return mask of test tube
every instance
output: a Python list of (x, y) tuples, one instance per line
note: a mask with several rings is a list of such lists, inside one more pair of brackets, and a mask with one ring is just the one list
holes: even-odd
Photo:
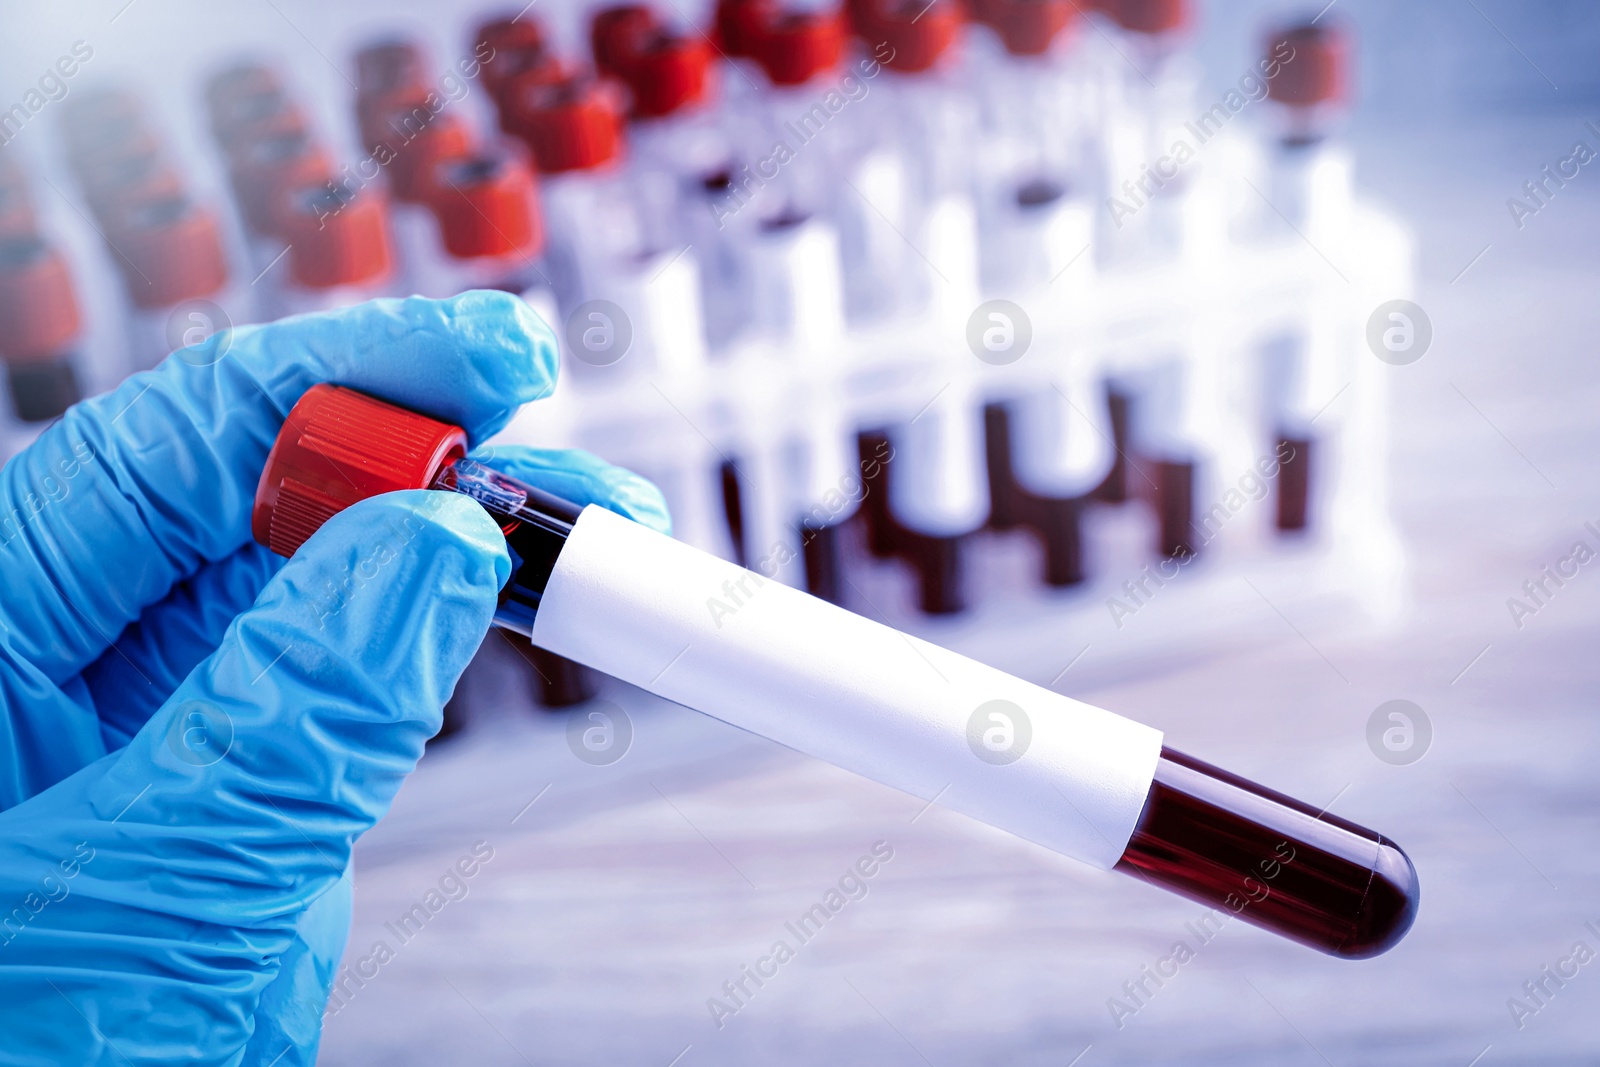
[[(122, 211), (112, 234), (119, 249), (124, 285), (132, 306), (128, 321), (130, 358), (134, 371), (152, 368), (175, 349), (171, 337), (173, 315), (192, 300), (223, 301), (223, 291), (229, 280), (229, 270), (215, 214), (180, 193), (130, 205)], [(209, 333), (219, 327), (210, 314), (201, 314), (194, 324)], [(237, 301), (225, 300), (237, 309)]]
[(487, 151), (436, 162), (431, 207), (437, 223), (427, 247), (411, 249), (417, 257), (410, 265), (414, 290), (424, 296), (445, 297), (474, 288), (489, 288), (522, 294), (532, 290), (543, 278), (536, 261), (544, 241), (534, 176), (526, 163), (504, 151)]
[[(1314, 23), (1297, 23), (1268, 34), (1262, 48), (1266, 84), (1279, 134), (1270, 156), (1267, 196), (1274, 207), (1268, 222), (1278, 239), (1305, 239), (1318, 248), (1340, 249), (1353, 227), (1353, 187), (1349, 154), (1331, 133), (1347, 100), (1351, 42), (1348, 31), (1331, 18)], [(1337, 416), (1317, 421), (1345, 380), (1336, 353), (1328, 350), (1328, 331), (1314, 307), (1300, 310), (1293, 328), (1265, 345), (1265, 392), (1275, 454), (1286, 457), (1276, 481), (1276, 527), (1290, 533), (1311, 527), (1322, 466), (1334, 450)]]
[[(514, 564), (494, 622), (544, 648), (789, 747), (978, 819), (1098, 868), (1128, 872), (1336, 957), (1367, 958), (1393, 947), (1413, 924), (1418, 900), (1416, 869), (1388, 838), (1166, 748), (1160, 731), (1028, 683), (718, 559), (595, 505), (582, 508), (516, 481), (469, 457), (465, 431), (336, 385), (315, 385), (294, 406), (268, 457), (251, 517), (255, 539), (282, 555), (291, 555), (327, 518), (360, 499), (391, 490), (429, 488), (463, 494), (480, 503), (502, 529)], [(738, 598), (737, 610), (708, 620), (707, 592)]]
[(12, 407), (16, 417), (25, 422), (44, 422), (56, 418), (82, 397), (75, 367), (75, 346), (80, 330), (80, 310), (69, 267), (60, 252), (29, 232), (0, 239), (0, 359), (5, 360)]
[(242, 146), (230, 159), (230, 180), (246, 239), (249, 271), (253, 280), (263, 274), (284, 254), (286, 242), (282, 235), (282, 226), (288, 206), (285, 200), (292, 190), (333, 179), (331, 160), (325, 150), (305, 130), (269, 134)]
[(625, 145), (622, 91), (616, 85), (583, 72), (570, 72), (553, 81), (523, 80), (509, 90), (510, 125), (529, 147), (540, 175), (547, 228), (545, 271), (564, 316), (586, 301), (604, 296), (607, 279), (625, 262), (643, 251), (641, 225), (622, 164)]
[(282, 233), (288, 245), (287, 268), (277, 268), (261, 279), (263, 318), (272, 319), (303, 312), (340, 307), (384, 294), (392, 284), (394, 271), (387, 217), (387, 201), (376, 191), (326, 183), (305, 186), (286, 195)]
[(506, 108), (509, 91), (518, 78), (530, 73), (538, 74), (560, 66), (549, 47), (545, 30), (536, 18), (525, 11), (514, 17), (494, 19), (480, 25), (475, 34), (474, 54), (482, 64), (480, 78), (499, 112), (502, 129), (509, 134), (514, 131), (505, 123), (508, 115)]

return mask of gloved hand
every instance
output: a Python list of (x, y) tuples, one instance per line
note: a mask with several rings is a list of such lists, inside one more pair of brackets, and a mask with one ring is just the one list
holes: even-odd
[[(450, 300), (383, 301), (219, 335), (69, 412), (0, 472), (0, 893), (0, 1064), (312, 1064), (324, 1009), (349, 927), (351, 845), (381, 817), (441, 721), (441, 708), (486, 631), (510, 566), (501, 534), (480, 507), (460, 496), (418, 490), (366, 500), (332, 519), (287, 563), (251, 541), (249, 516), (256, 482), (284, 415), (312, 383), (341, 382), (462, 425), (476, 441), (504, 426), (519, 406), (549, 393), (557, 370), (553, 335), (519, 299), (476, 291)], [(598, 502), (661, 529), (667, 520), (660, 494), (647, 482), (586, 455), (499, 448), (494, 462), (518, 477), (580, 503)]]

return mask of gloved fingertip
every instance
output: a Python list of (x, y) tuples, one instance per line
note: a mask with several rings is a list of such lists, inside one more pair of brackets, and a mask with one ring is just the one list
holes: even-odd
[(518, 395), (518, 401), (538, 399), (549, 394), (557, 379), (559, 364), (557, 341), (552, 329), (529, 304), (514, 294), (497, 290), (469, 290), (442, 301), (444, 315), (466, 343), (484, 351), (494, 353), (498, 359), (520, 365), (516, 367), (533, 391), (533, 395)]
[(662, 491), (651, 481), (625, 468), (613, 467), (608, 500), (602, 502), (605, 506), (663, 534), (670, 536), (672, 532), (672, 522), (669, 509)]
[(410, 515), (420, 520), (418, 553), (435, 558), (452, 553), (458, 562), (460, 576), (479, 590), (496, 596), (510, 578), (510, 554), (506, 548), (506, 537), (479, 503), (458, 493), (440, 493), (430, 490), (405, 490), (359, 501), (330, 523), (346, 514), (348, 523), (386, 523), (385, 511), (403, 517)]

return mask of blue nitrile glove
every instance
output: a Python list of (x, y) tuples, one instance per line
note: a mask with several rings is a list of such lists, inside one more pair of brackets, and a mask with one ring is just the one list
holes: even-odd
[[(463, 425), (476, 441), (504, 426), (518, 406), (550, 392), (557, 367), (553, 335), (519, 299), (477, 291), (446, 301), (383, 301), (218, 336), (70, 411), (0, 472), (0, 1053), (0, 1064), (311, 1064), (349, 921), (351, 845), (381, 817), (441, 721), (441, 708), (487, 629), (510, 564), (498, 528), (473, 501), (450, 494), (414, 490), (366, 500), (332, 519), (287, 563), (251, 541), (250, 510), (259, 473), (285, 414), (312, 383), (341, 382)], [(659, 528), (667, 522), (660, 494), (646, 482), (583, 454), (499, 450), (495, 460), (527, 480), (579, 502), (600, 502)]]

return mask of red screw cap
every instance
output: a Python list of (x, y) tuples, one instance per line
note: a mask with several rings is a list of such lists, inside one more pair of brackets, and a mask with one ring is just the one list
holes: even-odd
[(837, 67), (842, 54), (845, 37), (845, 21), (840, 11), (802, 11), (781, 14), (755, 33), (755, 57), (774, 84), (780, 86), (798, 86)]
[(216, 293), (227, 282), (227, 264), (215, 215), (180, 195), (161, 198), (128, 209), (113, 237), (124, 258), (121, 263), (130, 298), (140, 308), (160, 308)]
[(356, 502), (382, 493), (429, 487), (440, 471), (466, 454), (467, 438), (463, 429), (428, 418), (339, 386), (318, 383), (309, 389), (290, 412), (270, 452), (257, 489), (252, 515), (252, 534), (257, 541), (280, 555), (290, 556), (328, 519)]
[(613, 86), (582, 75), (573, 75), (556, 82), (519, 86), (517, 99), (511, 101), (516, 111), (510, 118), (516, 133), (529, 145), (539, 171), (548, 174), (590, 169), (604, 165), (620, 155), (622, 147), (622, 107)]
[(470, 258), (520, 253), (532, 257), (541, 249), (543, 237), (537, 206), (535, 178), (524, 163), (506, 154), (482, 155), (439, 163), (440, 174), (434, 206), (447, 251), (455, 257)]
[(754, 58), (757, 50), (757, 39), (764, 28), (778, 13), (777, 0), (718, 0), (715, 15), (715, 27), (719, 48), (730, 57)]
[(13, 362), (45, 361), (57, 357), (78, 333), (80, 324), (80, 311), (68, 266), (59, 252), (32, 235), (0, 241), (0, 357)]
[(525, 16), (496, 19), (481, 25), (476, 34), (474, 49), (482, 65), (481, 77), (491, 97), (499, 101), (510, 82), (518, 75), (528, 70), (549, 64), (553, 59), (544, 28), (536, 19)]
[(1063, 33), (1076, 28), (1078, 9), (1071, 0), (986, 0), (983, 16), (985, 22), (995, 30), (1009, 54), (1020, 56), (1040, 55), (1046, 53)]
[(313, 289), (328, 289), (377, 281), (389, 273), (392, 261), (385, 201), (374, 192), (326, 184), (300, 188), (288, 195), (283, 234), (290, 245), (289, 274), (294, 284)]
[(1108, 0), (1104, 8), (1121, 26), (1133, 32), (1148, 34), (1162, 34), (1180, 29), (1188, 24), (1191, 12), (1189, 0)]
[[(1279, 74), (1268, 81), (1268, 95), (1272, 99), (1288, 105), (1306, 107), (1343, 100), (1348, 95), (1349, 35), (1337, 25), (1316, 25), (1304, 24), (1270, 35), (1265, 46), (1266, 58), (1280, 62)], [(1284, 54), (1292, 54), (1293, 60), (1284, 61)]]
[(413, 128), (412, 123), (421, 120), (416, 109), (399, 109), (390, 122), (403, 136), (387, 166), (392, 194), (398, 200), (408, 203), (429, 203), (438, 189), (438, 167), (442, 162), (468, 155), (474, 150), (469, 128), (457, 115), (445, 112), (430, 116), (421, 128)]
[[(964, 20), (963, 14), (956, 0), (934, 0), (930, 3), (900, 0), (864, 0), (854, 7), (854, 18), (858, 34), (873, 43), (887, 43), (893, 52), (883, 66), (904, 73), (921, 73), (933, 68), (955, 43), (961, 32)], [(1015, 3), (1029, 0), (1010, 0)]]
[(362, 135), (362, 145), (376, 157), (381, 157), (386, 149), (398, 156), (411, 151), (411, 141), (436, 123), (451, 123), (461, 127), (461, 120), (448, 110), (433, 91), (412, 88), (356, 101), (355, 110)]
[(633, 59), (661, 29), (654, 11), (642, 4), (621, 4), (600, 9), (594, 16), (590, 24), (590, 44), (596, 67), (602, 73), (624, 78)]
[(234, 159), (230, 174), (235, 198), (246, 225), (256, 235), (277, 234), (282, 230), (286, 196), (289, 192), (309, 184), (327, 181), (332, 177), (331, 164), (325, 152), (305, 133), (287, 133), (264, 138), (244, 147)]
[(711, 50), (700, 37), (658, 35), (633, 58), (626, 76), (633, 95), (633, 112), (636, 117), (649, 118), (663, 117), (698, 104), (706, 99), (711, 87)]
[[(475, 47), (495, 53), (511, 49), (529, 48), (542, 49), (547, 46), (548, 36), (537, 18), (525, 15), (494, 19), (480, 25), (475, 35)], [(490, 56), (484, 62), (492, 62), (494, 57)]]

